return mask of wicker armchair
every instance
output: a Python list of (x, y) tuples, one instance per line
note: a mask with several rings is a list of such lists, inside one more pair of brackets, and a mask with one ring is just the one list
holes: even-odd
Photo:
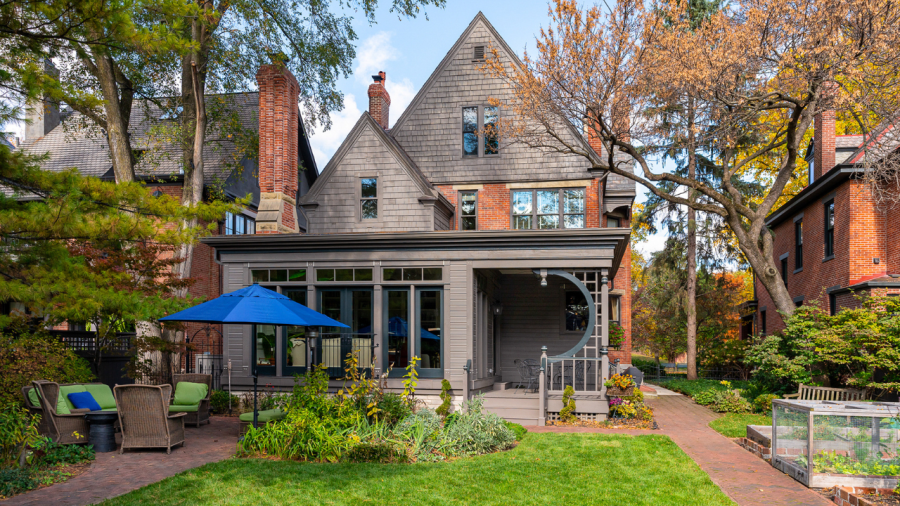
[(198, 428), (202, 422), (210, 423), (210, 403), (212, 388), (212, 375), (208, 374), (173, 374), (173, 383), (177, 389), (178, 382), (202, 383), (207, 385), (207, 394), (205, 398), (200, 401), (199, 407), (196, 412), (188, 412), (185, 417), (185, 425), (193, 424)]
[[(44, 412), (39, 400), (37, 405), (33, 404), (31, 399), (28, 394), (33, 390), (40, 392), (33, 386), (26, 386), (21, 389), (23, 395), (25, 407), (32, 416), (41, 416), (38, 429), (40, 434), (45, 436), (49, 436), (51, 432), (50, 423), (48, 417), (44, 416)], [(39, 394), (38, 397), (40, 399)]]
[(117, 385), (114, 389), (122, 435), (121, 454), (127, 448), (166, 448), (169, 455), (173, 446), (185, 443), (184, 422), (185, 413), (168, 414), (168, 405), (172, 389), (171, 385), (154, 386), (148, 385)]
[(60, 385), (54, 382), (39, 380), (31, 382), (33, 386), (38, 389), (41, 404), (42, 426), (46, 425), (46, 432), (41, 432), (60, 444), (71, 444), (86, 443), (89, 426), (83, 415), (90, 411), (86, 409), (74, 410), (69, 414), (58, 414), (57, 409), (57, 402), (59, 397)]

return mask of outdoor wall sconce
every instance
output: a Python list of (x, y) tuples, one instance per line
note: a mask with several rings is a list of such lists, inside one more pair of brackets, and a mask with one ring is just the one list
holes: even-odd
[(503, 309), (503, 304), (499, 302), (495, 303), (491, 305), (492, 312), (494, 316), (498, 316), (502, 315)]

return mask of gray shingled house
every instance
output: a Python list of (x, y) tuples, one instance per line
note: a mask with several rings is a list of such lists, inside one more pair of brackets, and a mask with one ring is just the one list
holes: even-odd
[[(455, 402), (483, 392), (488, 408), (511, 420), (538, 425), (557, 415), (565, 385), (575, 387), (578, 413), (582, 418), (603, 419), (608, 411), (602, 382), (608, 376), (612, 357), (627, 363), (630, 349), (628, 249), (630, 209), (634, 196), (634, 183), (591, 168), (584, 159), (532, 150), (480, 132), (508, 112), (489, 105), (488, 98), (509, 98), (503, 84), (479, 71), (486, 49), (495, 46), (510, 65), (520, 61), (481, 13), (477, 14), (399, 119), (388, 130), (390, 102), (384, 72), (377, 75), (369, 89), (369, 106), (309, 191), (296, 201), (308, 221), (306, 234), (266, 233), (205, 239), (222, 267), (224, 293), (258, 282), (351, 326), (344, 329), (225, 325), (225, 358), (233, 365), (232, 383), (249, 388), (255, 368), (262, 383), (285, 389), (312, 363), (324, 363), (338, 386), (346, 354), (358, 353), (360, 365), (376, 375), (388, 374), (388, 387), (401, 389), (400, 378), (412, 357), (419, 357), (419, 396), (436, 401), (442, 379), (450, 380)], [(278, 163), (260, 162), (260, 177), (274, 180), (273, 194), (281, 194)], [(608, 327), (615, 321), (625, 330), (625, 342), (611, 350)], [(283, 207), (259, 210), (280, 221), (288, 211)], [(590, 144), (573, 128), (573, 140)], [(546, 381), (534, 381), (542, 368)], [(282, 104), (297, 100), (289, 95)]]

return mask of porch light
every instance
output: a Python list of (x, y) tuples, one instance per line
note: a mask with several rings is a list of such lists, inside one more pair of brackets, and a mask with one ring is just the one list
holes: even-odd
[[(546, 269), (540, 269), (539, 273), (540, 271), (539, 277), (540, 275), (541, 281), (540, 286), (543, 287), (547, 287), (548, 285), (547, 280), (548, 270)], [(535, 271), (536, 276), (538, 275)]]
[(502, 315), (503, 309), (503, 304), (499, 302), (495, 302), (491, 307), (493, 315), (498, 316)]

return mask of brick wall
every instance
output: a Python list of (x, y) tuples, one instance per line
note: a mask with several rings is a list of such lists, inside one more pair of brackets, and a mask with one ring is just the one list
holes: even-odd
[[(801, 211), (803, 215), (803, 266), (801, 271), (795, 273), (795, 252), (794, 215), (774, 228), (774, 246), (773, 259), (780, 270), (780, 256), (788, 252), (788, 290), (792, 297), (804, 296), (803, 305), (817, 300), (826, 307), (828, 303), (827, 288), (838, 286), (847, 287), (900, 270), (900, 245), (888, 240), (887, 231), (896, 228), (895, 224), (900, 224), (900, 212), (894, 209), (887, 210), (876, 204), (866, 183), (858, 180), (847, 180), (834, 191), (835, 215), (834, 238), (834, 258), (824, 261), (824, 203), (818, 199)], [(784, 324), (770, 296), (758, 280), (756, 284), (760, 310), (766, 308), (767, 330), (770, 334), (784, 329)], [(858, 291), (854, 294), (843, 293), (836, 295), (838, 308), (859, 306)]]

